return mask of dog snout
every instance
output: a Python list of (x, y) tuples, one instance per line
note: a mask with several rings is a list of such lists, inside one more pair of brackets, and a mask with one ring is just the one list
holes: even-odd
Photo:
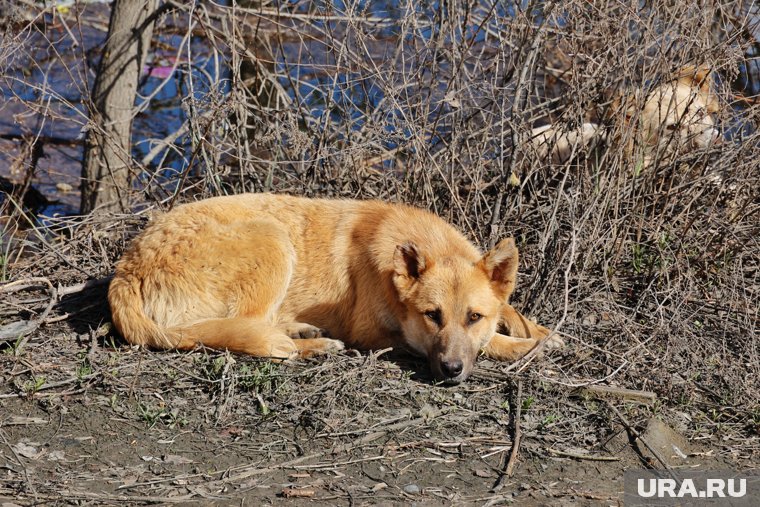
[(722, 141), (722, 135), (719, 129), (714, 127), (710, 127), (702, 131), (692, 137), (692, 145), (696, 148), (704, 148), (720, 144)]
[(713, 144), (721, 144), (723, 140), (723, 138), (721, 132), (718, 128), (712, 128), (711, 131), (711, 140)]
[(451, 360), (445, 360), (441, 361), (441, 371), (443, 375), (446, 379), (453, 379), (459, 376), (462, 372), (464, 368), (463, 360), (458, 359)]

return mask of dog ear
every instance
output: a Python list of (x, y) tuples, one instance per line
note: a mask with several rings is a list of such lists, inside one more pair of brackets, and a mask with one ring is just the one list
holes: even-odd
[(705, 83), (711, 84), (712, 79), (710, 66), (703, 64), (699, 66), (689, 65), (685, 65), (680, 68), (677, 74), (677, 79), (687, 84), (702, 85)]
[(393, 254), (393, 270), (397, 277), (404, 279), (410, 282), (416, 281), (428, 267), (428, 262), (424, 255), (422, 255), (416, 245), (410, 241), (398, 246)]
[(714, 82), (711, 68), (707, 64), (703, 64), (697, 67), (690, 65), (683, 66), (678, 73), (678, 81), (689, 86), (699, 87), (699, 93), (702, 94), (706, 104), (706, 108), (709, 113), (716, 113), (720, 111), (720, 105), (718, 100), (712, 90)]
[(700, 92), (703, 96), (706, 104), (706, 108), (709, 113), (716, 113), (720, 111), (720, 104), (716, 96), (713, 92), (713, 87), (714, 83), (713, 74), (711, 70), (708, 66), (703, 64), (695, 70), (693, 82), (699, 86)]
[(500, 241), (494, 248), (484, 255), (479, 264), (489, 277), (499, 297), (507, 304), (515, 286), (519, 261), (519, 254), (513, 238), (507, 238)]
[(637, 109), (635, 97), (629, 93), (625, 94), (619, 91), (616, 91), (613, 96), (609, 107), (606, 113), (607, 119), (618, 117), (622, 115), (624, 118), (625, 125), (629, 124), (636, 113)]

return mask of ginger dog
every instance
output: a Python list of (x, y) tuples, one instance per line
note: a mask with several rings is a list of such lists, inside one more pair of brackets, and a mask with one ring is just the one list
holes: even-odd
[[(713, 115), (720, 111), (720, 103), (712, 91), (713, 81), (709, 67), (684, 66), (676, 74), (674, 78), (655, 87), (646, 94), (640, 91), (629, 92), (614, 99), (609, 116), (618, 141), (624, 144), (626, 155), (637, 158), (637, 166), (645, 169), (651, 166), (656, 160), (674, 156), (687, 150), (706, 148), (720, 141), (720, 133)], [(593, 140), (608, 141), (608, 135), (605, 129), (594, 123), (586, 122), (573, 129), (561, 123), (541, 126), (533, 129), (528, 141), (538, 157), (554, 164), (561, 164), (571, 159), (574, 154), (590, 146)]]
[[(108, 296), (116, 329), (128, 342), (159, 349), (193, 349), (197, 344), (263, 357), (286, 359), (340, 351), (347, 345), (357, 349), (406, 348), (427, 358), (435, 378), (455, 385), (468, 377), (480, 351), (497, 360), (515, 360), (529, 351), (549, 331), (525, 318), (509, 304), (518, 269), (518, 250), (510, 237), (484, 255), (449, 224), (429, 212), (407, 206), (368, 201), (309, 199), (282, 195), (246, 194), (210, 199), (183, 205), (155, 220), (133, 243), (118, 263)], [(547, 343), (551, 347), (562, 346), (561, 340), (553, 335)], [(497, 328), (506, 328), (512, 336), (497, 333)], [(323, 329), (334, 339), (322, 337)]]

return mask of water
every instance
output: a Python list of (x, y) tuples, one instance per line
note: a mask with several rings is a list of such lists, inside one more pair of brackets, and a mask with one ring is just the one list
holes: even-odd
[[(383, 0), (282, 1), (281, 9), (291, 17), (279, 18), (279, 43), (275, 45), (272, 68), (289, 98), (305, 111), (316, 129), (329, 122), (346, 128), (336, 130), (338, 143), (354, 133), (380, 125), (382, 149), (392, 150), (415, 135), (409, 128), (416, 114), (431, 122), (457, 109), (456, 103), (448, 98), (446, 81), (430, 81), (433, 66), (439, 76), (452, 76), (463, 69), (452, 67), (450, 58), (440, 58), (437, 48), (469, 45), (470, 53), (495, 54), (504, 50), (497, 36), (518, 13), (524, 12), (530, 2), (471, 2), (466, 24), (447, 24), (452, 2)], [(55, 203), (42, 211), (46, 214), (76, 214), (79, 202), (79, 174), (83, 152), (84, 129), (88, 114), (83, 100), (93, 83), (98, 51), (105, 39), (109, 13), (107, 3), (87, 3), (78, 22), (71, 12), (62, 17), (49, 11), (39, 17), (39, 22), (19, 34), (7, 29), (0, 45), (0, 175), (15, 181), (22, 181), (26, 168), (16, 163), (24, 140), (39, 136), (45, 155), (38, 161), (34, 186)], [(191, 104), (196, 114), (221, 105), (230, 91), (230, 72), (225, 62), (229, 52), (217, 41), (211, 41), (201, 33), (187, 34), (187, 16), (169, 16), (156, 27), (153, 46), (141, 81), (140, 95), (151, 99), (134, 121), (133, 156), (138, 160), (146, 160), (158, 141), (177, 131), (188, 120)], [(141, 175), (141, 182), (155, 181), (170, 186), (173, 179), (187, 170), (192, 156), (190, 138), (185, 134), (147, 161), (148, 171)], [(760, 67), (751, 47), (734, 86), (748, 96), (760, 93)], [(425, 139), (433, 146), (452, 133), (444, 122)], [(730, 137), (747, 131), (739, 113), (725, 126)], [(467, 90), (476, 101), (486, 98), (485, 91)], [(560, 29), (568, 19), (558, 15), (551, 23)], [(324, 34), (343, 44), (328, 48)], [(474, 72), (473, 63), (465, 59), (462, 64), (464, 71)], [(363, 30), (372, 35), (358, 40), (357, 31)], [(291, 24), (300, 23), (298, 30), (314, 37), (297, 34)], [(354, 59), (346, 59), (343, 50), (354, 52)], [(304, 17), (310, 19), (309, 29), (303, 30)], [(361, 69), (356, 67), (357, 56), (364, 61)], [(533, 12), (533, 19), (540, 22), (540, 13)]]
[[(84, 130), (88, 116), (84, 99), (94, 82), (98, 49), (104, 44), (109, 13), (108, 5), (94, 3), (86, 5), (80, 15), (83, 22), (77, 25), (70, 16), (66, 16), (68, 31), (57, 16), (49, 13), (41, 16), (39, 24), (9, 41), (7, 34), (2, 41), (0, 76), (0, 92), (3, 98), (0, 108), (0, 175), (15, 181), (23, 180), (25, 167), (16, 163), (24, 139), (38, 137), (43, 144), (44, 156), (39, 160), (35, 175), (34, 186), (55, 203), (42, 210), (42, 214), (73, 214), (79, 210), (79, 178), (83, 156)], [(184, 97), (202, 98), (213, 91), (223, 95), (229, 92), (228, 71), (209, 49), (207, 40), (196, 35), (184, 40), (185, 27), (176, 25), (170, 17), (154, 38), (154, 44), (141, 80), (140, 97), (150, 97), (150, 101), (133, 122), (133, 156), (140, 161), (150, 152), (153, 140), (165, 138), (180, 128), (187, 118), (188, 110), (181, 105)], [(166, 175), (182, 171), (187, 162), (188, 140), (180, 138), (170, 156), (156, 156), (155, 161), (164, 161), (160, 172)], [(139, 97), (136, 105), (143, 105)]]

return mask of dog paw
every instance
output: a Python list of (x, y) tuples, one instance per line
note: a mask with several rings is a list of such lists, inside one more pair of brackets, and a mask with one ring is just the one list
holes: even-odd
[(297, 348), (293, 343), (292, 340), (288, 340), (284, 338), (275, 342), (269, 347), (269, 352), (264, 355), (276, 362), (287, 361), (295, 359), (299, 356), (299, 352)]
[(556, 333), (554, 333), (546, 339), (544, 346), (546, 350), (556, 350), (561, 349), (565, 347), (565, 343), (563, 339)]
[(309, 324), (297, 322), (294, 322), (283, 325), (284, 332), (292, 339), (312, 339), (330, 336), (328, 332), (315, 326)]
[(324, 338), (314, 338), (312, 339), (304, 339), (296, 340), (295, 342), (299, 349), (299, 356), (302, 358), (306, 358), (337, 353), (345, 350), (345, 344), (339, 340)]
[(321, 348), (323, 352), (328, 354), (340, 352), (345, 350), (345, 345), (342, 341), (333, 339), (324, 338), (319, 341), (324, 343)]

